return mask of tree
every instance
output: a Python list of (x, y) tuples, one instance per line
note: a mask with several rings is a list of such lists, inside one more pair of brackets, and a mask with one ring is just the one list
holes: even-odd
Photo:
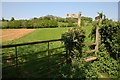
[(2, 21), (5, 21), (4, 17), (2, 17)]
[(15, 20), (13, 16), (10, 21), (14, 21)]
[(102, 18), (104, 17), (105, 19), (105, 15), (101, 12), (100, 14), (98, 11), (98, 16), (94, 18), (96, 19), (94, 20), (98, 20), (98, 24), (99, 26), (102, 22)]

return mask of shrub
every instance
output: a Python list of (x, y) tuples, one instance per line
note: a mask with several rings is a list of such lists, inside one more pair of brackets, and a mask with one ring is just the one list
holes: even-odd
[(82, 55), (81, 56), (82, 50), (82, 48), (85, 36), (85, 32), (82, 30), (80, 29), (82, 28), (72, 28), (74, 29), (69, 29), (68, 31), (63, 34), (62, 33), (62, 38), (65, 45), (65, 47), (69, 54), (69, 58), (74, 58), (79, 59)]
[(73, 22), (69, 22), (67, 26), (68, 27), (76, 27), (78, 25), (71, 23)]

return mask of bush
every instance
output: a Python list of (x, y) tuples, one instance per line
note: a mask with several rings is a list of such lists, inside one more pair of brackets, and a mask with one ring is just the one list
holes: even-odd
[(110, 53), (111, 57), (112, 57), (117, 60), (119, 58), (120, 54), (120, 46), (119, 48), (120, 42), (119, 44), (120, 39), (119, 35), (120, 31), (120, 25), (118, 23), (114, 22), (109, 22), (111, 23), (107, 22), (109, 23), (104, 24), (101, 26), (99, 31), (101, 36), (101, 44), (104, 45), (104, 46), (108, 53)]
[[(119, 35), (120, 31), (120, 24), (119, 26), (120, 23), (118, 22), (114, 22), (110, 20), (106, 19), (103, 19), (102, 24), (98, 27), (100, 28), (99, 31), (101, 40), (100, 41), (100, 46), (102, 51), (104, 46), (105, 49), (111, 56), (112, 57), (117, 60), (120, 56), (120, 46), (119, 48), (120, 42), (119, 44), (120, 39)], [(96, 29), (97, 25), (98, 26), (97, 22), (94, 22), (94, 26), (92, 31), (91, 32), (90, 36), (92, 37), (90, 38), (94, 38), (95, 41)]]
[(119, 69), (118, 65), (118, 61), (114, 60), (112, 57), (111, 58), (109, 54), (106, 54), (106, 52), (99, 52), (97, 55), (97, 61), (95, 61), (91, 64), (91, 68), (96, 71), (97, 74), (98, 72), (101, 73), (107, 73), (107, 77), (109, 77), (114, 78), (112, 77), (117, 78), (118, 78), (118, 73)]
[(79, 59), (82, 55), (81, 56), (82, 50), (82, 48), (85, 36), (85, 32), (82, 30), (80, 29), (82, 28), (72, 28), (74, 29), (69, 29), (68, 31), (63, 34), (62, 33), (62, 38), (65, 45), (65, 47), (69, 54), (69, 58), (74, 58)]
[(78, 25), (71, 23), (73, 22), (69, 22), (67, 26), (68, 27), (76, 27)]
[(2, 28), (53, 28), (58, 27), (58, 22), (55, 20), (36, 20), (38, 21), (32, 20), (13, 20), (15, 21), (5, 22), (6, 21), (2, 22), (2, 25), (3, 23)]

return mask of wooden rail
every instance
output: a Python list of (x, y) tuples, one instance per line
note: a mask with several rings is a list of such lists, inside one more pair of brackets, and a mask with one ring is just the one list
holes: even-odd
[(96, 45), (96, 43), (92, 43), (88, 44), (84, 44), (84, 46), (87, 46)]
[(17, 71), (15, 71), (7, 75), (4, 76), (7, 77), (8, 77), (12, 75), (20, 72), (23, 71), (29, 70), (42, 65), (47, 64), (54, 61), (59, 60), (63, 58), (65, 58), (65, 56), (63, 56), (58, 58), (45, 62), (35, 65), (31, 66), (30, 67), (26, 69), (22, 69)]
[(49, 49), (42, 51), (40, 51), (33, 53), (25, 55), (14, 57), (4, 59), (4, 60), (8, 60), (17, 58), (21, 57), (28, 56), (35, 54), (42, 53), (43, 52), (50, 51), (58, 49), (65, 47), (63, 46), (61, 47), (51, 49), (47, 50)]
[(89, 56), (91, 57), (84, 58), (84, 61), (87, 62), (97, 59), (97, 57)]
[(0, 48), (7, 48), (19, 46), (29, 45), (33, 44), (44, 43), (50, 42), (61, 41), (63, 39), (53, 39), (55, 40), (51, 40), (41, 41), (35, 42), (23, 43), (19, 44), (7, 45), (0, 46)]
[(83, 52), (84, 54), (87, 53), (91, 53), (96, 51), (95, 48), (94, 50)]

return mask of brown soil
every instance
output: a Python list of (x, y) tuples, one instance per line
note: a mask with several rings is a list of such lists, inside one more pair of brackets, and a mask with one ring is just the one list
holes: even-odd
[(9, 30), (1, 30), (2, 35), (0, 35), (0, 39), (2, 39), (2, 42), (10, 41), (16, 39), (17, 39), (27, 34), (36, 30), (37, 29), (12, 29), (14, 30), (11, 29)]

